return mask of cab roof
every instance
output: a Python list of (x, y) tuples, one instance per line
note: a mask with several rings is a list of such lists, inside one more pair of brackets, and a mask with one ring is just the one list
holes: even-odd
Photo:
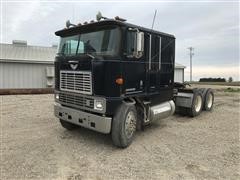
[(98, 21), (82, 25), (74, 26), (75, 27), (65, 28), (63, 29), (55, 32), (55, 35), (60, 36), (62, 37), (79, 33), (81, 31), (86, 31), (93, 30), (97, 27), (104, 26), (108, 26), (114, 25), (127, 27), (132, 28), (137, 28), (141, 31), (147, 32), (150, 33), (157, 34), (170, 37), (175, 38), (174, 35), (169, 34), (143, 27), (132, 24), (117, 20), (113, 19), (107, 19), (99, 21)]

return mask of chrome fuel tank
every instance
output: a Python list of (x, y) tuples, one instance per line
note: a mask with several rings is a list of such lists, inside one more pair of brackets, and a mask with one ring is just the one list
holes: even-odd
[(149, 117), (150, 121), (153, 121), (169, 117), (170, 116), (173, 114), (174, 114), (175, 110), (175, 104), (172, 100), (170, 101), (169, 101), (153, 106), (150, 107)]

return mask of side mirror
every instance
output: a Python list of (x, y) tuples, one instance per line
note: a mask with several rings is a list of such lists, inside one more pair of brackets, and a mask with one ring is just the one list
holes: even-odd
[(144, 50), (144, 33), (142, 32), (137, 32), (136, 35), (136, 46), (135, 50), (136, 48), (135, 57), (138, 58), (142, 57)]
[(144, 33), (139, 31), (137, 28), (130, 28), (128, 29), (127, 42), (127, 57), (132, 58), (141, 58), (143, 56), (144, 50)]

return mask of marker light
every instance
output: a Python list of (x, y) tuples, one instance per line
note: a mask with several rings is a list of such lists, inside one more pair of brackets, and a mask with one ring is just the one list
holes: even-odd
[(124, 81), (123, 78), (117, 78), (115, 82), (117, 83), (115, 84), (122, 85)]

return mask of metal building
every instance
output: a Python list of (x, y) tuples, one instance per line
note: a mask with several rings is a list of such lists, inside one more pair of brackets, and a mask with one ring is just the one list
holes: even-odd
[(0, 58), (0, 89), (19, 89), (23, 88), (27, 89), (40, 88), (46, 88), (53, 87), (54, 83), (54, 57), (56, 53), (57, 48), (55, 47), (28, 46), (26, 41), (20, 41), (14, 40), (12, 44), (0, 44), (0, 51), (1, 49)]
[(174, 77), (174, 81), (177, 82), (183, 83), (184, 81), (184, 70), (186, 67), (180, 64), (176, 63), (175, 64), (175, 68)]
[[(54, 86), (54, 58), (56, 54), (57, 48), (56, 46), (51, 47), (31, 46), (27, 45), (27, 42), (25, 41), (14, 40), (12, 44), (0, 44), (0, 51), (1, 49), (0, 58), (0, 89), (25, 89), (46, 88), (50, 88)], [(175, 73), (174, 82), (184, 82), (184, 70), (185, 66), (177, 63), (175, 65)]]

